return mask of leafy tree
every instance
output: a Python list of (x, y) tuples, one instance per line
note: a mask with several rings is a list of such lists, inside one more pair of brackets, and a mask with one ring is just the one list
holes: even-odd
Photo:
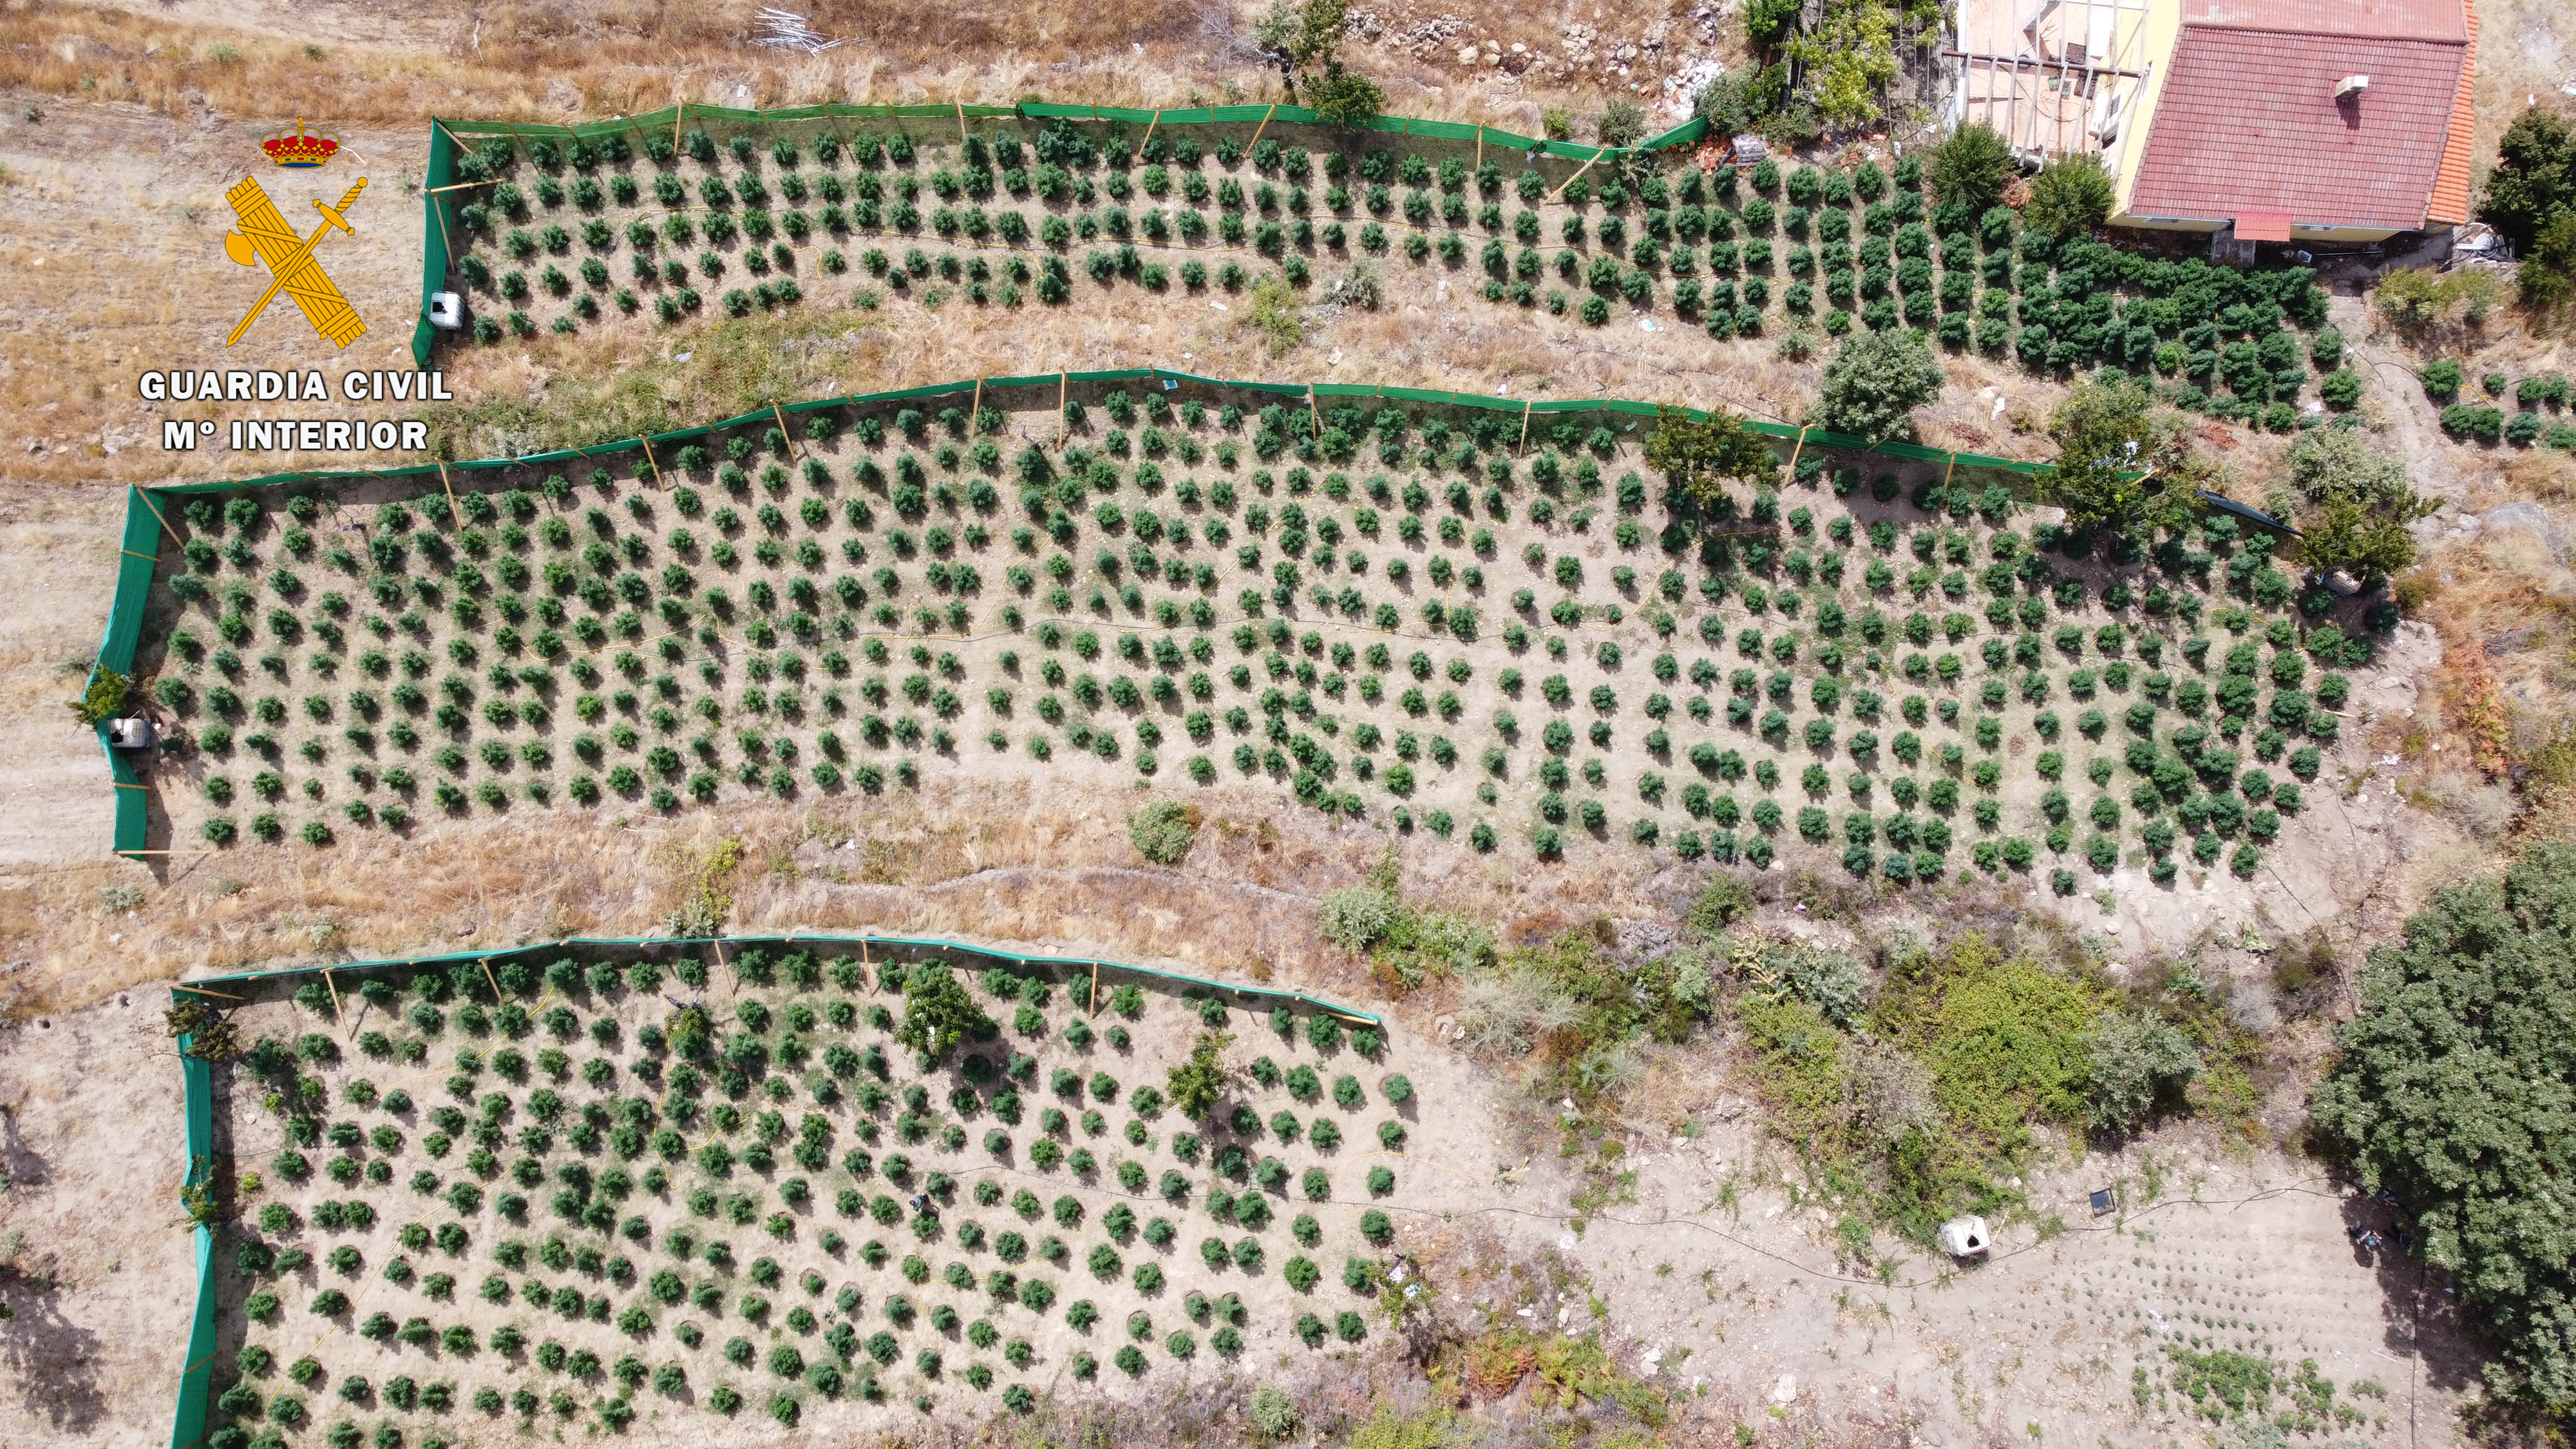
[(2487, 1374), (2502, 1393), (2557, 1414), (2576, 1408), (2576, 1226), (2561, 1209), (2562, 1185), (2576, 1169), (2576, 1134), (2567, 1130), (2567, 1084), (2576, 1069), (2576, 1037), (2565, 1025), (2576, 1010), (2576, 845), (2553, 843), (2534, 847), (2503, 876), (2445, 889), (2406, 923), (2402, 941), (2373, 950), (2359, 979), (2360, 1014), (2336, 1033), (2342, 1056), (2311, 1102), (2316, 1125), (2349, 1154), (2365, 1188), (2389, 1191), (2418, 1222), (2426, 1259), (2456, 1275), (2461, 1296), (2487, 1313), (2501, 1352)]
[(2078, 384), (2052, 415), (2050, 433), (2060, 453), (2035, 479), (2040, 495), (2064, 507), (2072, 525), (2098, 525), (2115, 534), (2134, 536), (2181, 524), (2194, 506), (2194, 491), (2184, 478), (2160, 466), (2151, 447), (2154, 437), (2147, 415), (2149, 395), (2132, 384), (2085, 381)]
[[(1775, 64), (1766, 67), (1740, 66), (1713, 79), (1702, 89), (1696, 103), (1697, 113), (1709, 121), (1713, 132), (1726, 136), (1757, 132), (1783, 107), (1786, 90), (1786, 66)], [(1746, 16), (1750, 33), (1763, 15), (1778, 12), (1782, 16), (1779, 26), (1770, 39), (1754, 34), (1755, 42), (1767, 44), (1786, 32), (1798, 14), (1797, 0), (1756, 0)]]
[(2496, 166), (2490, 172), (2477, 214), (2526, 253), (2552, 219), (2576, 210), (2576, 128), (2553, 109), (2531, 107), (2521, 112), (2500, 139)]
[(942, 963), (930, 962), (910, 967), (904, 981), (905, 1013), (895, 1035), (898, 1042), (927, 1056), (934, 1065), (961, 1041), (990, 1032), (995, 1027), (964, 986)]
[(1196, 806), (1167, 799), (1152, 802), (1127, 817), (1131, 840), (1141, 855), (1150, 862), (1167, 866), (1177, 864), (1191, 849), (1202, 817)]
[(1693, 419), (1683, 407), (1658, 405), (1656, 428), (1646, 444), (1645, 459), (1649, 466), (1674, 479), (1694, 499), (1708, 504), (1723, 496), (1722, 480), (1732, 478), (1764, 483), (1775, 477), (1781, 464), (1768, 441), (1747, 430), (1744, 418), (1719, 408), (1704, 421)]
[(1253, 46), (1279, 66), (1291, 102), (1295, 100), (1299, 72), (1333, 66), (1346, 19), (1346, 0), (1303, 0), (1302, 5), (1277, 0), (1254, 25), (1250, 36)]
[(1920, 334), (1900, 328), (1883, 333), (1859, 333), (1846, 340), (1827, 364), (1817, 405), (1810, 413), (1809, 422), (1830, 431), (1875, 442), (1912, 432), (1911, 410), (1936, 399), (1946, 377)]
[(2127, 1132), (2143, 1121), (2160, 1096), (2176, 1092), (2201, 1070), (2201, 1060), (2189, 1037), (2179, 1028), (2143, 1013), (2105, 1013), (2095, 1021), (2085, 1040), (2088, 1073), (2087, 1118), (2093, 1126), (2117, 1133)]
[(1783, 48), (1803, 68), (1806, 90), (1812, 95), (1815, 109), (1829, 125), (1855, 128), (1881, 119), (1888, 89), (1901, 73), (1897, 49), (1897, 10), (1874, 0), (1827, 0), (1815, 31), (1791, 36)]
[(2576, 206), (2562, 209), (2543, 225), (2523, 257), (2517, 272), (2523, 304), (2537, 311), (2550, 311), (2576, 298)]
[(2319, 574), (2341, 570), (2366, 586), (2405, 570), (2415, 558), (2415, 541), (2406, 524), (2421, 513), (2394, 513), (2378, 509), (2351, 497), (2338, 497), (2330, 500), (2315, 514), (2301, 518), (2305, 528), (2298, 546), (2300, 560)]
[(1345, 70), (1337, 60), (1326, 66), (1323, 74), (1309, 78), (1306, 104), (1327, 124), (1346, 130), (1358, 128), (1383, 112), (1386, 98), (1382, 87), (1365, 77)]
[(1775, 47), (1794, 30), (1803, 8), (1798, 0), (1751, 0), (1743, 12), (1743, 22), (1747, 39), (1757, 46)]
[(2366, 584), (2400, 572), (2412, 562), (2416, 545), (2406, 526), (2437, 507), (2416, 495), (2403, 460), (2374, 452), (2354, 427), (2332, 426), (2305, 432), (2291, 444), (2287, 457), (2291, 485), (2306, 504), (2296, 518), (2304, 533), (2299, 545), (2301, 560), (2320, 573), (2343, 570)]
[(2045, 232), (2058, 241), (2094, 230), (2106, 221), (2114, 200), (2113, 180), (2097, 155), (2088, 153), (2063, 157), (2047, 165), (2032, 181), (2030, 198), (2022, 212), (2024, 226)]
[(1936, 149), (1931, 166), (1932, 188), (1940, 202), (1961, 201), (1978, 216), (2001, 201), (2006, 186), (2015, 173), (2016, 164), (2006, 139), (1989, 124), (1978, 123), (1961, 126)]
[(92, 727), (121, 714), (126, 707), (133, 686), (130, 678), (102, 666), (95, 670), (95, 677), (89, 681), (81, 699), (70, 702), (69, 707), (80, 724)]
[(1190, 1057), (1186, 1062), (1171, 1068), (1167, 1074), (1167, 1090), (1173, 1108), (1190, 1121), (1205, 1121), (1227, 1086), (1228, 1075), (1220, 1057), (1233, 1038), (1227, 1033), (1202, 1031), (1195, 1040)]

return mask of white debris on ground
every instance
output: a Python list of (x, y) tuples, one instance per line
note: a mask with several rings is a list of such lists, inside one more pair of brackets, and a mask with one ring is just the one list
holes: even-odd
[(838, 39), (827, 39), (811, 28), (804, 15), (764, 6), (757, 14), (755, 43), (764, 47), (800, 51), (809, 55), (816, 55), (842, 44)]
[(1712, 82), (1724, 74), (1727, 67), (1713, 57), (1704, 57), (1692, 61), (1665, 78), (1662, 84), (1663, 96), (1655, 111), (1659, 118), (1676, 125), (1689, 119), (1694, 112), (1700, 93)]
[(1561, 28), (1555, 49), (1480, 33), (1474, 21), (1449, 13), (1400, 22), (1372, 7), (1352, 7), (1344, 25), (1349, 36), (1424, 60), (1446, 58), (1470, 78), (1502, 80), (1526, 77), (1555, 84), (1586, 81), (1641, 96), (1658, 116), (1672, 124), (1688, 118), (1699, 91), (1724, 68), (1712, 52), (1722, 20), (1734, 12), (1733, 0), (1699, 0), (1686, 15), (1656, 18), (1633, 33), (1622, 34), (1613, 22), (1571, 22)]

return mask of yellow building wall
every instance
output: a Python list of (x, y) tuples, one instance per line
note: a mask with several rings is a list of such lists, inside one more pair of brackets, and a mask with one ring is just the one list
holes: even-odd
[(2106, 157), (2116, 172), (2115, 197), (2112, 219), (2115, 224), (2131, 224), (2125, 216), (2169, 73), (2182, 26), (2183, 0), (2150, 0), (2145, 26), (2143, 50), (2149, 69), (2141, 99), (2123, 127), (2119, 142)]

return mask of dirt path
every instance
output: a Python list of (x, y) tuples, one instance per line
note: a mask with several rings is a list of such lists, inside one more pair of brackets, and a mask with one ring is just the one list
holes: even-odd
[(179, 1069), (161, 1028), (162, 993), (137, 990), (68, 1015), (12, 1021), (0, 1036), (0, 1169), (10, 1184), (0, 1195), (0, 1298), (13, 1317), (0, 1327), (0, 1442), (134, 1444), (165, 1438), (187, 1341), (197, 1266), (176, 1195), (186, 1167)]
[(0, 782), (0, 871), (23, 866), (80, 866), (98, 864), (113, 843), (110, 781), (93, 734), (77, 725), (64, 704), (77, 697), (104, 622), (118, 564), (117, 543), (122, 527), (122, 497), (100, 489), (67, 493), (45, 487), (0, 490), (0, 552), (17, 594), (0, 631), (0, 756), (10, 763)]

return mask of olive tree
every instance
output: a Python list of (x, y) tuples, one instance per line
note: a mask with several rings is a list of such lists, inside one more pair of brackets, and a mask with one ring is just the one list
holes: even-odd
[(1168, 1095), (1173, 1108), (1190, 1121), (1204, 1121), (1228, 1085), (1228, 1074), (1221, 1060), (1223, 1051), (1234, 1040), (1230, 1034), (1203, 1030), (1197, 1037), (1188, 1060), (1169, 1069), (1167, 1076)]
[(2141, 1124), (2161, 1098), (2180, 1091), (2202, 1068), (2200, 1056), (2184, 1031), (2144, 1013), (2107, 1012), (2097, 1018), (2085, 1035), (2088, 1082), (2086, 1117), (2095, 1128), (2122, 1134)]
[(2564, 1186), (2576, 1173), (2576, 1134), (2567, 1129), (2570, 1083), (2576, 1076), (2576, 924), (2576, 844), (2536, 845), (2503, 875), (2444, 889), (2406, 923), (2401, 940), (2372, 950), (2358, 981), (2359, 1015), (2336, 1033), (2341, 1056), (2310, 1104), (2316, 1126), (2347, 1154), (2364, 1188), (2388, 1192), (2419, 1222), (2425, 1259), (2456, 1276), (2460, 1296), (2486, 1313), (2499, 1353), (2486, 1372), (2500, 1393), (2556, 1415), (2576, 1408), (2576, 1222), (2564, 1211)]
[(1694, 499), (1706, 505), (1723, 496), (1723, 481), (1731, 478), (1763, 483), (1776, 477), (1781, 462), (1768, 441), (1749, 431), (1744, 418), (1720, 408), (1711, 411), (1705, 419), (1694, 418), (1686, 408), (1659, 404), (1655, 429), (1648, 439), (1643, 455), (1648, 466), (1666, 475)]
[(2059, 453), (2034, 480), (2039, 495), (2065, 508), (2070, 525), (2099, 526), (2117, 535), (2138, 535), (2185, 522), (2195, 506), (2197, 492), (2156, 454), (2154, 433), (2147, 414), (2149, 395), (2130, 383), (2079, 382), (2051, 415), (2050, 433)]
[(965, 988), (943, 963), (929, 962), (909, 967), (904, 982), (905, 1012), (896, 1032), (897, 1042), (926, 1056), (934, 1065), (959, 1043), (992, 1030), (993, 1024)]

